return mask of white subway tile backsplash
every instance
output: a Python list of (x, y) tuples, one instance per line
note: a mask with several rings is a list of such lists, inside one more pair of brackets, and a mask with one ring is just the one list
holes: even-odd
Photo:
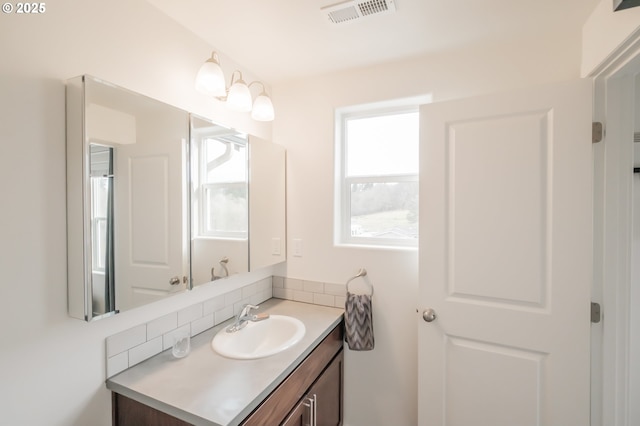
[(256, 305), (258, 305), (263, 302), (273, 297), (272, 294), (272, 289), (267, 289), (269, 290), (263, 290), (251, 296), (249, 303)]
[(233, 305), (229, 306), (227, 306), (224, 308), (214, 313), (214, 317), (215, 325), (217, 325), (233, 317), (234, 313), (233, 309), (234, 309)]
[(106, 338), (106, 349), (107, 357), (111, 357), (121, 352), (126, 351), (147, 341), (146, 324), (143, 324)]
[(191, 323), (191, 335), (194, 336), (214, 326), (214, 314), (212, 313), (192, 322)]
[(346, 298), (346, 288), (344, 284), (327, 283), (274, 276), (272, 279), (272, 297), (322, 305), (335, 307), (344, 309)]
[(272, 277), (268, 277), (258, 282), (258, 291), (263, 291), (267, 290), (271, 291), (273, 287), (273, 282)]
[(313, 296), (313, 301), (312, 303), (320, 305), (328, 306), (333, 307), (335, 306), (335, 300), (336, 296), (332, 295), (322, 294), (318, 293), (314, 293)]
[(162, 350), (166, 350), (171, 348), (173, 345), (173, 339), (175, 334), (184, 330), (191, 332), (190, 331), (190, 324), (186, 324), (176, 329), (164, 334), (162, 337), (162, 343), (161, 341)]
[(274, 297), (282, 299), (293, 300), (293, 290), (281, 288), (274, 288), (273, 291), (273, 297)]
[(110, 377), (121, 372), (125, 370), (129, 367), (128, 360), (129, 359), (128, 355), (128, 351), (124, 351), (114, 356), (107, 358), (107, 362), (106, 366), (107, 370), (107, 377)]
[(155, 338), (144, 343), (129, 350), (129, 366), (132, 366), (149, 358), (163, 351), (163, 347), (162, 342), (163, 338), (159, 336)]
[(325, 283), (324, 286), (324, 292), (327, 294), (332, 294), (338, 296), (345, 296), (346, 294), (346, 289), (345, 285), (341, 284), (337, 284)]
[(176, 312), (174, 312), (147, 323), (147, 340), (150, 340), (178, 327), (178, 316)]
[(181, 326), (185, 324), (189, 323), (202, 317), (203, 313), (203, 303), (199, 303), (194, 305), (193, 305), (179, 311), (178, 312), (178, 326)]
[(249, 285), (242, 288), (241, 291), (242, 299), (246, 299), (257, 293), (258, 289), (258, 283), (254, 283), (254, 284)]
[(300, 302), (309, 303), (313, 303), (313, 293), (311, 293), (303, 291), (293, 290), (294, 296), (293, 300)]
[(241, 289), (239, 289), (225, 294), (224, 296), (225, 304), (226, 306), (235, 304), (241, 300), (242, 300), (242, 293)]
[(303, 287), (302, 280), (289, 278), (285, 277), (284, 280), (284, 288), (287, 289), (299, 290), (303, 290)]
[(323, 293), (325, 292), (324, 287), (324, 283), (312, 281), (308, 281), (306, 280), (304, 281), (303, 282), (303, 291), (307, 292), (316, 293)]
[(276, 276), (272, 277), (272, 284), (273, 288), (283, 288), (284, 286), (284, 277), (279, 276)]
[(224, 295), (220, 295), (208, 300), (203, 303), (203, 315), (207, 315), (219, 310), (225, 307), (225, 299)]

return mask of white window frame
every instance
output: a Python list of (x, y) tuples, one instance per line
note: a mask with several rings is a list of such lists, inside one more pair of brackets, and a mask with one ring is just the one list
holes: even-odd
[(211, 213), (207, 207), (205, 200), (205, 196), (207, 189), (228, 187), (242, 185), (246, 187), (247, 201), (249, 196), (248, 181), (248, 143), (244, 143), (246, 151), (245, 156), (245, 161), (247, 165), (245, 172), (245, 179), (242, 181), (234, 181), (210, 183), (206, 183), (207, 159), (207, 142), (210, 138), (200, 138), (198, 146), (198, 161), (199, 165), (198, 178), (199, 184), (197, 188), (198, 197), (199, 201), (198, 230), (196, 238), (209, 239), (242, 240), (248, 240), (248, 223), (246, 231), (219, 231), (209, 230), (206, 224), (206, 217)]
[(397, 174), (391, 175), (347, 176), (347, 145), (346, 124), (348, 120), (389, 115), (418, 112), (420, 103), (430, 102), (430, 95), (426, 98), (422, 97), (417, 101), (413, 98), (404, 102), (384, 105), (376, 104), (345, 108), (336, 110), (335, 121), (336, 132), (335, 137), (335, 175), (334, 244), (339, 245), (350, 245), (395, 248), (418, 248), (418, 239), (362, 237), (352, 235), (351, 224), (351, 185), (359, 183), (382, 183), (419, 182), (419, 174)]

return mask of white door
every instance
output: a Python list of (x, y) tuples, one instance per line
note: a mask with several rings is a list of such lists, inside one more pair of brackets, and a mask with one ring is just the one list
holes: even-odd
[(436, 318), (428, 323), (419, 314), (419, 424), (423, 426), (585, 426), (589, 424), (590, 296), (592, 238), (591, 171), (591, 82), (583, 80), (521, 91), (426, 105), (421, 108), (420, 237), (420, 312), (433, 308)]
[(187, 275), (185, 248), (186, 229), (183, 198), (185, 177), (184, 163), (185, 131), (186, 124), (184, 113), (173, 108), (156, 108), (151, 115), (148, 110), (154, 106), (143, 104), (136, 113), (136, 143), (117, 145), (116, 150), (115, 174), (116, 222), (116, 307), (120, 310), (130, 308), (161, 299), (174, 292), (183, 290), (186, 286), (182, 279)]

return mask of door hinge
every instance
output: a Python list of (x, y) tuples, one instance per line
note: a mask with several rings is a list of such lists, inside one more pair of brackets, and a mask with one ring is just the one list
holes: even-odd
[(603, 124), (600, 122), (592, 122), (592, 143), (597, 143), (602, 141), (603, 137)]
[(599, 323), (601, 320), (601, 307), (599, 303), (591, 302), (591, 322), (594, 323)]

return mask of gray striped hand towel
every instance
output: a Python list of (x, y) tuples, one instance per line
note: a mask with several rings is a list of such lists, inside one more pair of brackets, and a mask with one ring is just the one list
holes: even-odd
[(374, 346), (373, 319), (372, 314), (372, 295), (362, 294), (355, 294), (348, 292), (345, 304), (345, 327), (346, 341), (350, 350), (361, 351), (372, 350)]

